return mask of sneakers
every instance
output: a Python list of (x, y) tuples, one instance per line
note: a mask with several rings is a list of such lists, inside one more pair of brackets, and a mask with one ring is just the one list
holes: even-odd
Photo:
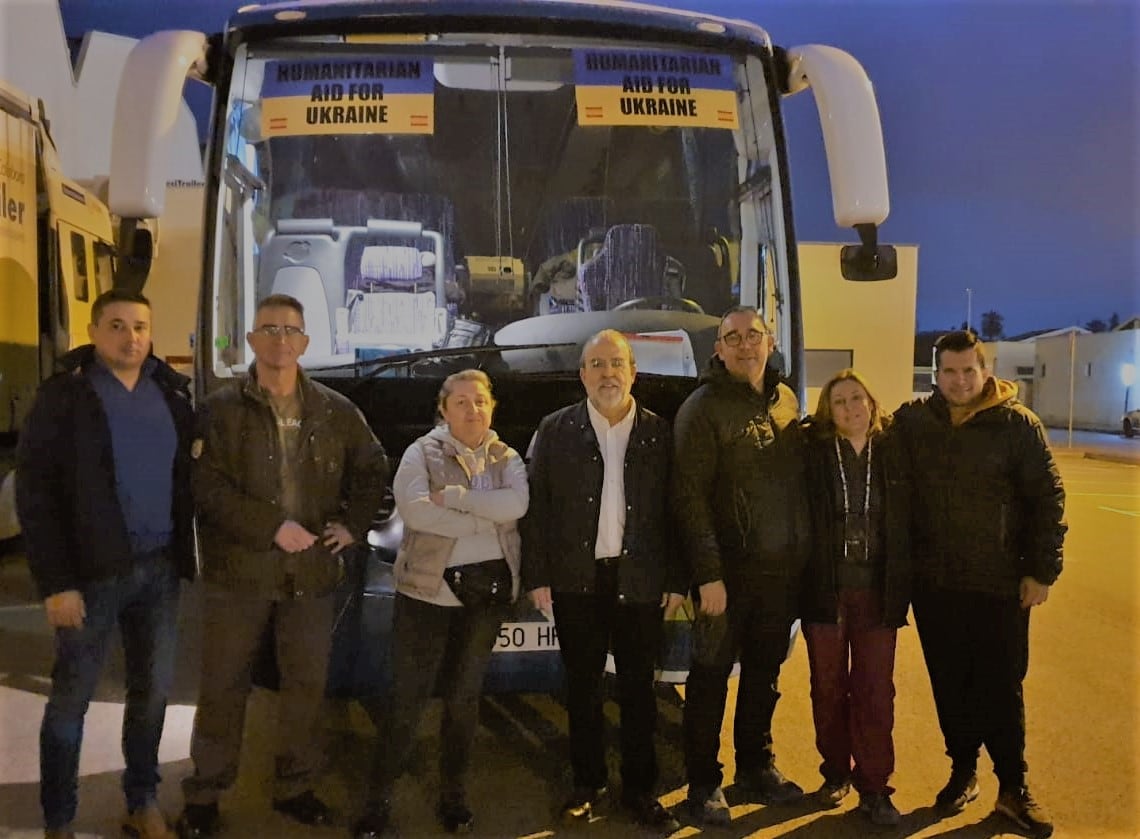
[(977, 776), (972, 770), (968, 772), (953, 770), (947, 783), (937, 795), (935, 801), (935, 808), (944, 814), (951, 815), (962, 812), (968, 804), (978, 797), (979, 791)]
[(390, 803), (386, 800), (369, 803), (361, 818), (354, 825), (352, 831), (353, 839), (380, 839), (388, 826), (390, 818)]
[(801, 787), (788, 779), (773, 764), (757, 770), (737, 773), (735, 787), (742, 792), (751, 801), (767, 805), (780, 805), (793, 803), (801, 799), (804, 793)]
[(438, 810), (438, 814), (440, 821), (446, 832), (454, 834), (464, 834), (472, 832), (474, 825), (474, 815), (462, 800), (452, 802), (440, 802)]
[(187, 803), (176, 825), (176, 831), (179, 839), (204, 839), (215, 835), (220, 831), (221, 823), (217, 802), (203, 805)]
[(122, 829), (124, 833), (137, 839), (174, 839), (175, 835), (171, 831), (165, 818), (157, 804), (152, 802), (141, 808), (129, 813), (122, 824)]
[(653, 795), (646, 795), (622, 800), (622, 806), (629, 811), (636, 823), (643, 827), (666, 835), (672, 833), (681, 827), (678, 821)]
[(286, 799), (273, 799), (272, 808), (276, 811), (295, 821), (308, 826), (330, 826), (333, 822), (332, 810), (309, 789), (300, 794)]
[(1053, 824), (1045, 810), (1034, 799), (1026, 787), (1011, 790), (1000, 790), (994, 811), (1009, 818), (1035, 839), (1046, 839), (1053, 834)]
[(814, 798), (821, 807), (828, 809), (833, 809), (839, 807), (843, 800), (851, 791), (852, 787), (848, 780), (840, 781), (825, 781), (821, 787), (814, 793)]
[(724, 826), (731, 823), (731, 814), (722, 789), (717, 787), (706, 794), (696, 793), (691, 789), (685, 805), (693, 821), (699, 824)]
[(881, 826), (897, 826), (900, 822), (902, 816), (891, 800), (889, 794), (885, 793), (860, 794), (859, 811), (867, 815), (873, 824)]
[(562, 807), (560, 811), (562, 822), (569, 824), (580, 822), (588, 822), (593, 812), (593, 806), (599, 802), (606, 792), (605, 786), (599, 788), (581, 787), (576, 787), (571, 796)]

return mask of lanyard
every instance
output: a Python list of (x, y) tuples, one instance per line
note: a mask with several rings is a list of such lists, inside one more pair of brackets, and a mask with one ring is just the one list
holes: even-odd
[[(847, 533), (851, 516), (850, 509), (849, 489), (838, 434), (835, 438), (835, 447), (838, 463), (843, 495), (844, 531), (843, 548), (844, 560), (849, 558), (852, 542), (852, 534)], [(867, 561), (869, 549), (869, 526), (871, 483), (872, 441), (868, 437), (867, 444), (867, 456), (864, 501), (862, 513), (862, 518), (865, 523), (862, 528), (862, 536), (858, 540), (861, 544), (863, 561)]]
[[(843, 512), (846, 517), (850, 512), (849, 489), (839, 442), (839, 436), (835, 435), (835, 447), (838, 463), (843, 495)], [(871, 491), (872, 440), (868, 437), (867, 444), (867, 456), (864, 501), (862, 514), (867, 517), (870, 512), (869, 508)]]

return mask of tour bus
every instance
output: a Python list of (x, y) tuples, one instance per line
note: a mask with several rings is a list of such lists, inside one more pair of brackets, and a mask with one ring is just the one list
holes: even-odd
[[(301, 362), (311, 376), (347, 395), (359, 406), (393, 460), (431, 425), (442, 378), (473, 366), (490, 373), (499, 405), (493, 427), (522, 453), (544, 414), (583, 398), (577, 363), (584, 340), (604, 327), (629, 335), (639, 368), (635, 397), (670, 419), (711, 356), (720, 314), (735, 303), (758, 306), (779, 344), (774, 363), (803, 401), (805, 382), (800, 297), (782, 99), (811, 87), (818, 103), (837, 225), (854, 230), (859, 243), (843, 249), (843, 276), (853, 280), (883, 280), (895, 274), (894, 250), (877, 243), (877, 230), (889, 211), (879, 115), (871, 84), (853, 57), (830, 46), (777, 47), (758, 24), (632, 3), (597, 0), (326, 0), (242, 7), (220, 35), (162, 31), (139, 42), (128, 59), (117, 103), (110, 196), (112, 210), (128, 219), (161, 217), (164, 138), (187, 77), (215, 87), (206, 171), (205, 241), (195, 371), (198, 396), (246, 374), (252, 355), (246, 343), (259, 297), (287, 292), (303, 303), (310, 344)], [(370, 554), (347, 586), (334, 643), (330, 691), (365, 696), (383, 685), (392, 597), (391, 564), (403, 534), (399, 515), (390, 507), (377, 513)], [(560, 681), (556, 634), (544, 617), (523, 605), (500, 633), (487, 690), (546, 690)], [(661, 666), (664, 680), (684, 677), (687, 622), (672, 622)]]
[(113, 281), (114, 231), (108, 208), (93, 193), (63, 176), (42, 102), (0, 81), (0, 480), (0, 541), (17, 536), (19, 529), (14, 506), (13, 443), (30, 409), (39, 382), (53, 372), (56, 360), (73, 346), (89, 342), (86, 333), (92, 303), (99, 293), (111, 288)]

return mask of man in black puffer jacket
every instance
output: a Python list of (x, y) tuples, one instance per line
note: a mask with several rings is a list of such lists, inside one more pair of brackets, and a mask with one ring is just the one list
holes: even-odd
[(714, 355), (699, 387), (679, 409), (674, 426), (673, 508), (677, 513), (699, 608), (693, 631), (694, 654), (687, 683), (684, 722), (685, 753), (691, 815), (701, 823), (726, 824), (730, 816), (721, 790), (722, 772), (717, 756), (730, 672), (739, 655), (741, 669), (735, 720), (736, 787), (763, 803), (786, 803), (798, 799), (803, 791), (775, 768), (771, 731), (779, 670), (786, 656), (809, 545), (804, 469), (795, 395), (766, 366), (774, 343), (756, 309), (741, 307), (728, 311), (720, 325)]
[(914, 485), (915, 586), (913, 608), (952, 769), (949, 781), (937, 796), (936, 807), (946, 813), (958, 813), (978, 795), (976, 767), (980, 746), (987, 746), (1000, 786), (996, 809), (1036, 837), (1049, 837), (1053, 825), (1026, 789), (1024, 700), (1021, 687), (1028, 667), (1028, 632), (1030, 609), (1044, 602), (1062, 567), (1064, 492), (1040, 419), (1016, 400), (1016, 385), (990, 376), (981, 344), (971, 332), (953, 332), (936, 343), (937, 390), (931, 397), (905, 405), (895, 414), (896, 426), (911, 463)]

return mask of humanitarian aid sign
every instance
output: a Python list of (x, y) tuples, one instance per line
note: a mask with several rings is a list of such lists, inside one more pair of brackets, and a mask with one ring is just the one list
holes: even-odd
[(598, 50), (576, 50), (574, 56), (578, 124), (583, 125), (606, 125), (716, 128), (737, 129), (739, 122), (732, 62), (725, 56), (648, 51)]
[(434, 79), (432, 58), (402, 56), (396, 58), (376, 56), (326, 60), (276, 60), (267, 62), (261, 93), (261, 131), (264, 138), (301, 135), (356, 134), (432, 134), (434, 130)]

